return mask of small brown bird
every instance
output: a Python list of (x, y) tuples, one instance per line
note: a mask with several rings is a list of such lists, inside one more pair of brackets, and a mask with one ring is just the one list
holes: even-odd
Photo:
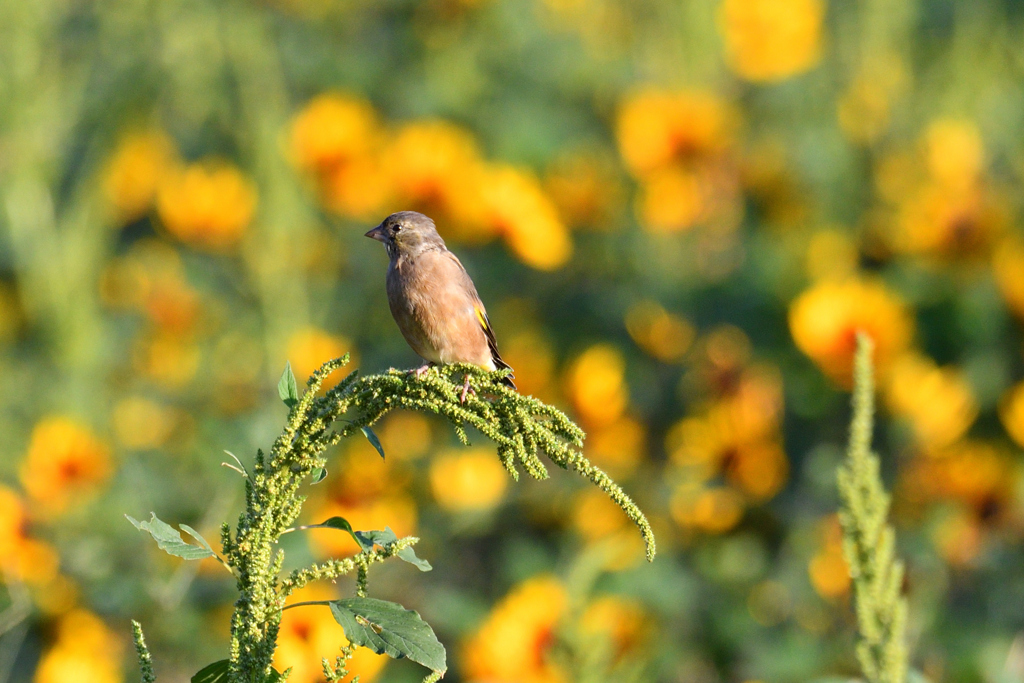
[[(495, 338), (485, 308), (469, 275), (457, 257), (448, 250), (430, 217), (413, 211), (401, 211), (390, 215), (365, 235), (383, 243), (390, 259), (386, 280), (386, 287), (390, 309), (401, 332), (413, 350), (428, 363), (415, 372), (420, 377), (434, 364), (471, 363), (490, 370), (511, 369), (500, 357)], [(512, 389), (516, 388), (510, 374), (501, 381)], [(470, 390), (468, 376), (463, 387), (462, 401)]]

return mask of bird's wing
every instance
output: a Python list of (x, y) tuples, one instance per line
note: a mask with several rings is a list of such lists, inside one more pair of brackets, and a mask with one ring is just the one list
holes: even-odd
[[(484, 331), (495, 368), (513, 370), (501, 357), (497, 345), (496, 339), (484, 306), (468, 273), (457, 257), (449, 251), (448, 255), (458, 267), (468, 284), (468, 289), (472, 294), (474, 301), (473, 305), (477, 320)], [(516, 388), (511, 374), (502, 381), (512, 388)]]

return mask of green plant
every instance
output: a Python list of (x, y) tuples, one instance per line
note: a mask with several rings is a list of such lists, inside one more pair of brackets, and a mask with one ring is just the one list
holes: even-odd
[(862, 333), (857, 336), (852, 417), (847, 457), (837, 474), (841, 505), (839, 516), (843, 531), (844, 553), (853, 582), (860, 639), (857, 646), (857, 656), (864, 675), (870, 683), (903, 683), (907, 676), (907, 654), (905, 640), (907, 604), (901, 593), (904, 574), (903, 563), (896, 557), (894, 529), (887, 522), (890, 500), (881, 480), (879, 458), (871, 450), (874, 408), (874, 380), (871, 359), (874, 345), (869, 337)]
[[(426, 571), (431, 566), (413, 553), (414, 537), (398, 538), (392, 531), (356, 531), (339, 516), (314, 525), (292, 527), (305, 500), (298, 489), (308, 478), (315, 483), (326, 477), (326, 449), (346, 437), (362, 432), (383, 455), (382, 447), (370, 427), (391, 410), (402, 408), (435, 413), (449, 420), (462, 442), (468, 443), (467, 427), (472, 427), (497, 443), (499, 460), (516, 480), (519, 466), (538, 479), (548, 474), (538, 455), (543, 453), (558, 466), (581, 473), (606, 492), (639, 527), (647, 546), (647, 559), (654, 559), (654, 536), (644, 515), (616, 483), (580, 453), (584, 433), (561, 412), (533, 398), (521, 395), (497, 383), (503, 372), (488, 372), (471, 365), (454, 365), (433, 369), (421, 377), (394, 369), (360, 378), (354, 371), (322, 396), (318, 395), (326, 376), (347, 363), (347, 357), (325, 363), (309, 380), (307, 390), (300, 396), (291, 368), (287, 367), (277, 389), (290, 411), (285, 428), (267, 455), (258, 450), (251, 472), (236, 457), (234, 468), (245, 478), (246, 507), (233, 531), (227, 523), (221, 529), (222, 554), (218, 554), (193, 528), (180, 526), (198, 545), (185, 542), (178, 531), (153, 516), (148, 522), (129, 519), (136, 527), (151, 534), (163, 550), (186, 559), (216, 558), (236, 577), (239, 594), (232, 619), (230, 657), (210, 665), (194, 676), (193, 682), (268, 683), (287, 679), (288, 671), (278, 673), (271, 667), (282, 610), (313, 605), (328, 606), (350, 641), (333, 664), (323, 661), (326, 680), (337, 681), (347, 675), (346, 663), (357, 645), (394, 657), (407, 657), (431, 669), (426, 681), (436, 681), (447, 669), (445, 649), (419, 615), (400, 605), (367, 597), (369, 567), (396, 556)], [(314, 564), (281, 576), (284, 554), (276, 545), (282, 534), (309, 528), (332, 528), (352, 535), (362, 549), (356, 556)], [(356, 596), (340, 600), (285, 604), (290, 595), (310, 582), (356, 573)], [(141, 628), (135, 625), (135, 640), (144, 682), (155, 680)], [(468, 376), (476, 391), (461, 401), (463, 378)]]

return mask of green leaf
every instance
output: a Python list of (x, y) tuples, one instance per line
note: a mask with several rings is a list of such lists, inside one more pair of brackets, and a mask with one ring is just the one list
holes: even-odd
[(230, 664), (230, 660), (224, 659), (213, 663), (205, 667), (195, 674), (191, 679), (191, 683), (227, 683)]
[(384, 460), (385, 454), (382, 446), (377, 436), (369, 426), (365, 426), (360, 428), (363, 434)]
[(432, 566), (426, 559), (418, 558), (412, 546), (407, 546), (397, 553), (398, 558), (417, 567), (422, 572), (432, 571)]
[(202, 543), (203, 547), (197, 547), (184, 541), (178, 531), (156, 517), (155, 513), (151, 513), (151, 520), (147, 522), (141, 522), (128, 515), (124, 515), (137, 529), (148, 532), (157, 543), (158, 547), (172, 555), (189, 560), (201, 559), (216, 556), (207, 542), (192, 529), (184, 525), (182, 527), (188, 533)]
[(284, 680), (282, 674), (275, 669), (272, 668), (270, 673), (268, 675), (264, 680), (264, 683), (280, 683), (280, 681)]
[(324, 480), (327, 476), (327, 472), (326, 468), (315, 468), (311, 474), (312, 480), (312, 484), (317, 484)]
[(363, 548), (363, 543), (354, 531), (349, 522), (345, 519), (339, 516), (334, 516), (315, 526), (337, 529), (345, 531), (350, 534), (355, 541)]
[(184, 524), (180, 524), (179, 527), (190, 536), (194, 539), (204, 548), (212, 554), (210, 555), (215, 555), (215, 552), (210, 545), (199, 533), (189, 526)]
[(371, 598), (345, 598), (330, 602), (330, 609), (337, 622), (342, 626), (349, 641), (356, 645), (367, 647), (378, 654), (385, 654), (396, 659), (406, 657), (442, 674), (447, 670), (445, 647), (439, 642), (430, 626), (414, 611), (406, 609), (397, 603)]
[(279, 397), (290, 409), (297, 404), (299, 397), (297, 382), (289, 362), (286, 362), (286, 366), (277, 386)]

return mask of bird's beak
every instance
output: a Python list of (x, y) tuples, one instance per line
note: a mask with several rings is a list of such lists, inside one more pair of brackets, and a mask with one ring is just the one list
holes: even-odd
[(385, 236), (383, 223), (368, 231), (364, 236), (377, 240), (381, 242), (385, 242)]

